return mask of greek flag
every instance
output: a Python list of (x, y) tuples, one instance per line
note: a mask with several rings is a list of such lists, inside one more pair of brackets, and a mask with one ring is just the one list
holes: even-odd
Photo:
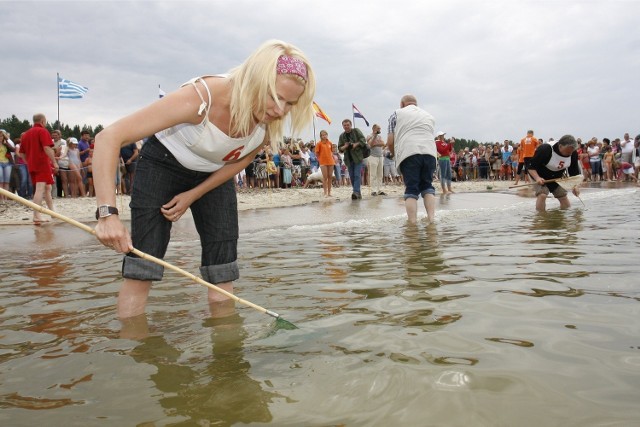
[(58, 77), (58, 91), (60, 99), (76, 99), (83, 98), (89, 89), (80, 85), (69, 80)]

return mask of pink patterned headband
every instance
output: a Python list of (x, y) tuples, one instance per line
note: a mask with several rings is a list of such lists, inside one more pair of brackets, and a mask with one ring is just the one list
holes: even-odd
[(303, 61), (297, 58), (292, 57), (287, 55), (281, 55), (277, 61), (277, 65), (276, 69), (278, 74), (292, 74), (301, 77), (306, 83), (307, 79), (307, 68)]

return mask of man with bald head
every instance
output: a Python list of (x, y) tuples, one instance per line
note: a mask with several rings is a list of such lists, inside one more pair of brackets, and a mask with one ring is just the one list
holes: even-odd
[[(27, 163), (29, 172), (35, 189), (33, 199), (34, 204), (41, 205), (43, 197), (49, 210), (53, 210), (53, 204), (51, 192), (52, 185), (54, 182), (54, 172), (58, 172), (58, 166), (53, 148), (54, 143), (50, 134), (46, 127), (47, 121), (44, 114), (38, 113), (33, 116), (34, 126), (22, 135), (20, 155)], [(33, 222), (37, 225), (41, 224), (45, 220), (38, 211), (34, 211)]]
[(429, 222), (433, 222), (435, 213), (435, 189), (431, 183), (436, 169), (436, 162), (437, 150), (434, 135), (435, 121), (432, 115), (417, 106), (417, 101), (414, 95), (406, 95), (401, 98), (400, 108), (393, 113), (389, 119), (387, 142), (388, 148), (395, 157), (396, 163), (405, 183), (405, 206), (409, 223), (417, 223), (417, 200), (422, 196)]

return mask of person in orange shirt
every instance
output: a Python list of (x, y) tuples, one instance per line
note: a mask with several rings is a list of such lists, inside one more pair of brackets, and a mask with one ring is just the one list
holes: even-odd
[(540, 144), (538, 140), (534, 135), (534, 130), (527, 130), (527, 136), (521, 140), (518, 152), (519, 152), (519, 159), (517, 173), (515, 183), (516, 186), (523, 171), (525, 174), (525, 179), (528, 183), (528, 178), (526, 172), (526, 166), (529, 160), (534, 156), (536, 149)]
[(534, 130), (530, 130), (527, 132), (527, 136), (522, 139), (520, 147), (523, 151), (523, 153), (525, 160), (525, 165), (528, 159), (533, 157), (536, 149), (540, 144), (538, 140), (534, 135)]
[(315, 151), (320, 167), (322, 173), (322, 177), (324, 197), (331, 197), (332, 181), (333, 172), (335, 161), (333, 156), (332, 143), (328, 138), (328, 133), (324, 130), (320, 130), (320, 141), (316, 144)]

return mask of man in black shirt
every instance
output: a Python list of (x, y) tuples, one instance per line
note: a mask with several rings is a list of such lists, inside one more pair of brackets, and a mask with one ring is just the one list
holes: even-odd
[(126, 171), (126, 175), (122, 178), (125, 180), (125, 184), (126, 194), (130, 195), (133, 187), (133, 183), (137, 164), (137, 159), (139, 155), (139, 151), (138, 147), (136, 143), (132, 143), (125, 146), (120, 149), (120, 156), (124, 164)]
[[(558, 199), (561, 209), (566, 209), (570, 207), (570, 203), (565, 189), (556, 182), (547, 182), (551, 180), (561, 179), (567, 169), (569, 176), (575, 176), (580, 174), (577, 151), (578, 144), (575, 138), (570, 135), (565, 135), (554, 145), (546, 144), (542, 144), (538, 146), (533, 157), (528, 160), (527, 167), (527, 172), (536, 183), (534, 187), (536, 194), (536, 209), (539, 211), (545, 211), (546, 207), (546, 199), (550, 192)], [(572, 189), (573, 195), (579, 196), (580, 191), (577, 185)]]

